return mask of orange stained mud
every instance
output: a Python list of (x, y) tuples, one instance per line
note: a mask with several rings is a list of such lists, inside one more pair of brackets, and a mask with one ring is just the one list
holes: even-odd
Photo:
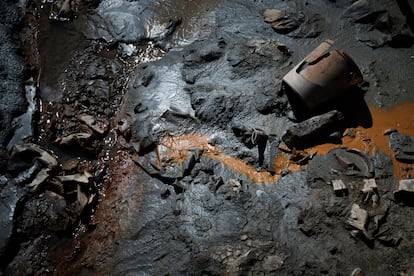
[[(402, 163), (396, 160), (393, 153), (388, 144), (389, 136), (384, 135), (384, 131), (392, 128), (397, 129), (399, 133), (414, 136), (414, 102), (409, 102), (387, 109), (382, 109), (371, 106), (369, 109), (372, 117), (372, 126), (368, 128), (359, 127), (355, 128), (350, 128), (350, 130), (354, 132), (355, 137), (345, 136), (342, 140), (342, 144), (340, 147), (354, 148), (368, 154), (373, 155), (376, 149), (377, 149), (391, 157), (394, 167), (394, 174), (400, 179), (410, 177), (414, 177), (414, 169), (413, 165)], [(313, 147), (312, 150), (317, 152), (319, 154), (324, 154), (333, 148), (338, 147), (338, 145), (330, 144), (324, 144)]]
[(283, 154), (278, 157), (273, 163), (272, 165), (276, 174), (273, 174), (267, 171), (258, 171), (253, 167), (241, 160), (224, 153), (219, 149), (209, 144), (209, 141), (207, 136), (200, 134), (186, 134), (178, 137), (166, 136), (161, 140), (160, 145), (168, 148), (170, 161), (175, 162), (182, 162), (188, 155), (188, 150), (198, 149), (203, 150), (203, 156), (216, 160), (220, 162), (227, 167), (245, 176), (252, 181), (256, 183), (275, 183), (279, 178), (280, 172), (286, 169), (293, 171), (299, 170), (300, 166), (290, 162), (288, 157)]
[[(388, 136), (384, 135), (384, 131), (391, 128), (395, 128), (401, 133), (412, 136), (414, 136), (414, 102), (408, 102), (389, 109), (381, 109), (374, 107), (370, 107), (373, 124), (368, 128), (358, 127), (349, 129), (354, 132), (355, 137), (345, 136), (342, 141), (342, 145), (332, 144), (325, 144), (316, 146), (306, 150), (313, 153), (324, 154), (334, 148), (341, 147), (354, 148), (371, 155), (378, 149), (390, 156), (393, 162), (395, 175), (400, 179), (414, 176), (414, 166), (409, 164), (402, 163), (397, 161), (388, 145)], [(168, 156), (169, 162), (174, 162), (181, 163), (188, 155), (188, 150), (197, 149), (202, 150), (204, 156), (218, 161), (229, 168), (242, 174), (255, 183), (274, 183), (279, 179), (281, 171), (286, 170), (296, 171), (304, 167), (294, 163), (290, 159), (290, 155), (282, 153), (273, 161), (272, 166), (275, 174), (265, 171), (258, 171), (253, 167), (241, 160), (224, 153), (219, 149), (209, 144), (208, 136), (200, 134), (187, 134), (177, 137), (167, 136), (162, 139), (160, 145), (165, 147), (168, 151), (163, 154)]]

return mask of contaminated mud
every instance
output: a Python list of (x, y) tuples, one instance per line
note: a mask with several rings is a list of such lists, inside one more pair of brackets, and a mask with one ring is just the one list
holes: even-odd
[[(130, 275), (134, 274), (237, 275), (410, 275), (414, 270), (412, 263), (414, 232), (410, 219), (414, 214), (412, 193), (407, 185), (413, 177), (414, 97), (412, 89), (414, 82), (413, 36), (396, 1), (180, 1), (121, 1), (23, 1), (19, 5), (2, 1), (0, 27), (6, 42), (0, 46), (1, 61), (0, 166), (0, 235), (1, 274), (8, 275)], [(301, 109), (282, 84), (282, 77), (326, 38), (334, 39), (334, 48), (346, 51), (361, 69), (364, 82), (315, 111)], [(300, 137), (303, 126), (310, 126), (304, 133), (313, 139), (285, 145), (286, 130), (301, 130), (292, 134)], [(340, 120), (333, 123), (325, 115), (334, 110)]]

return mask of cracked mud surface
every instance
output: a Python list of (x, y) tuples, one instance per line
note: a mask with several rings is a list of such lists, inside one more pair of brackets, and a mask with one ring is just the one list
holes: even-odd
[[(30, 1), (18, 4), (3, 1), (0, 26), (6, 41), (1, 45), (0, 144), (1, 275), (79, 274), (84, 275), (224, 275), (411, 275), (414, 271), (414, 226), (410, 222), (414, 212), (414, 146), (413, 37), (404, 14), (396, 1), (189, 1)], [(320, 126), (300, 146), (284, 145), (286, 129), (298, 129), (297, 137), (316, 126), (312, 123), (297, 123), (294, 108), (282, 85), (282, 77), (327, 37), (335, 40), (334, 48), (345, 50), (359, 66), (365, 81), (361, 85), (301, 119), (317, 116), (316, 123), (326, 121), (329, 131)], [(337, 109), (341, 119), (333, 124), (321, 114)], [(265, 9), (276, 9), (285, 17), (269, 19)]]

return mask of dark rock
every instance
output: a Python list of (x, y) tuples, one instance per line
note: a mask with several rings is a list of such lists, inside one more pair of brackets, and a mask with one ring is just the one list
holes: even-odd
[(374, 173), (374, 167), (370, 158), (370, 157), (358, 151), (341, 148), (331, 150), (325, 155), (316, 155), (310, 162), (307, 172), (307, 181), (310, 186), (326, 186), (326, 183), (331, 182), (336, 179), (338, 179), (338, 175), (344, 181), (355, 179), (355, 177), (364, 178), (372, 177)]
[(318, 14), (313, 14), (315, 15), (309, 15), (304, 18), (304, 22), (302, 23), (298, 29), (290, 33), (289, 32), (289, 36), (296, 38), (312, 38), (317, 37), (322, 33), (325, 28), (325, 20), (322, 16)]
[(43, 275), (52, 273), (54, 269), (54, 265), (52, 260), (48, 257), (49, 251), (51, 248), (55, 247), (59, 240), (55, 235), (42, 235), (29, 241), (23, 242), (20, 247), (16, 257), (12, 261), (5, 269), (5, 275), (27, 275), (32, 274)]
[(201, 155), (199, 150), (189, 150), (188, 154), (184, 160), (180, 161), (180, 163), (169, 162), (163, 162), (163, 160), (161, 160), (160, 172), (160, 176), (163, 178), (172, 180), (175, 179), (180, 179), (189, 174), (193, 168), (196, 163), (198, 162)]
[(354, 22), (360, 24), (358, 27), (357, 38), (369, 47), (376, 48), (386, 45), (390, 45), (392, 47), (410, 47), (414, 41), (413, 36), (408, 27), (406, 20), (399, 9), (397, 1), (390, 3), (387, 1), (372, 1), (360, 0), (355, 2), (344, 11), (343, 18), (349, 18)]
[(336, 130), (341, 129), (341, 124), (344, 119), (343, 115), (338, 111), (334, 110), (324, 114), (310, 118), (300, 123), (298, 123), (288, 128), (284, 134), (283, 133), (282, 140), (290, 147), (300, 148), (308, 146), (313, 143), (320, 143), (324, 142), (329, 135)]
[(0, 223), (1, 227), (0, 234), (0, 255), (3, 259), (3, 254), (5, 254), (7, 246), (12, 234), (13, 228), (13, 219), (15, 215), (16, 210), (18, 201), (20, 197), (18, 193), (17, 188), (13, 182), (9, 179), (2, 175), (0, 175), (0, 187), (1, 191), (0, 202)]
[(134, 129), (133, 127), (132, 138), (131, 140), (134, 146), (134, 147), (138, 153), (146, 153), (150, 151), (155, 148), (156, 144), (158, 138), (154, 136), (153, 129), (153, 125), (152, 123), (148, 121), (140, 122), (136, 121)]
[(271, 23), (281, 19), (285, 16), (285, 12), (281, 10), (277, 9), (266, 9), (263, 14), (264, 20), (267, 23)]
[(35, 237), (40, 235), (45, 232), (62, 233), (67, 230), (70, 225), (71, 218), (68, 212), (68, 207), (64, 198), (63, 197), (51, 192), (47, 192), (36, 197), (29, 199), (25, 204), (23, 208), (22, 213), (18, 220), (16, 225), (18, 233), (26, 237)]
[(208, 62), (210, 62), (218, 59), (223, 55), (226, 44), (224, 40), (220, 40), (216, 43), (214, 43), (206, 45), (201, 49), (199, 54), (202, 59)]
[(300, 20), (293, 15), (287, 15), (282, 19), (278, 21), (272, 23), (272, 28), (277, 32), (283, 34), (287, 34), (297, 29), (302, 24), (301, 20)]
[(378, 178), (385, 178), (389, 177), (393, 175), (393, 166), (392, 161), (390, 157), (384, 153), (383, 153), (376, 149), (373, 160), (375, 171), (375, 177)]
[(23, 58), (18, 48), (22, 45), (15, 35), (19, 33), (20, 15), (20, 10), (14, 3), (2, 1), (0, 8), (0, 37), (2, 37), (2, 42), (0, 45), (0, 129), (0, 156), (4, 157), (0, 159), (0, 169), (4, 164), (5, 160), (1, 160), (6, 156), (6, 146), (14, 132), (13, 119), (23, 113), (27, 108), (23, 80), (25, 67)]
[(414, 161), (414, 137), (405, 135), (397, 132), (394, 132), (390, 134), (389, 139), (389, 145), (392, 150), (394, 153), (395, 158), (400, 161), (408, 163), (413, 163)]

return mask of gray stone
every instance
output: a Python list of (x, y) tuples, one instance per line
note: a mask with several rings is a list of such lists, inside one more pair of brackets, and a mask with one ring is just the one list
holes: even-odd
[(394, 132), (390, 134), (389, 139), (389, 145), (393, 152), (396, 159), (403, 162), (412, 163), (414, 162), (414, 138), (413, 136), (409, 136), (396, 132)]
[(304, 147), (312, 143), (318, 142), (320, 143), (324, 142), (329, 135), (340, 127), (341, 122), (343, 122), (344, 118), (341, 112), (335, 110), (324, 114), (312, 117), (300, 123), (295, 124), (288, 128), (284, 134), (283, 133), (282, 140), (290, 147)]

